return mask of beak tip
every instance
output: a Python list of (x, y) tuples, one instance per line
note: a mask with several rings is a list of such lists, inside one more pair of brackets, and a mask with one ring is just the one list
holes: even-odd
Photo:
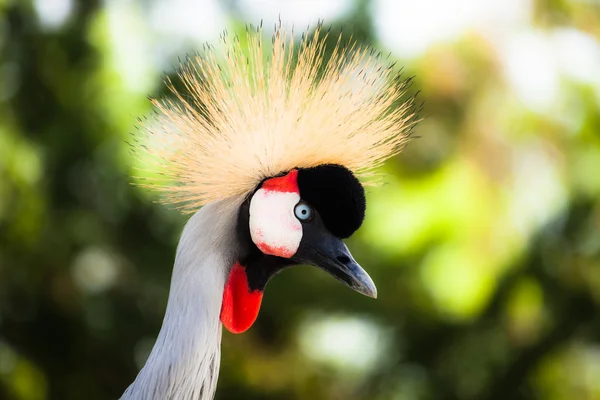
[(353, 277), (354, 282), (350, 285), (353, 289), (359, 293), (371, 298), (376, 299), (378, 294), (375, 284), (370, 276), (356, 263), (354, 263), (351, 276)]
[(366, 293), (367, 296), (373, 298), (373, 299), (377, 299), (378, 293), (377, 294), (377, 290), (376, 288), (372, 288), (374, 289), (368, 293)]
[(373, 282), (369, 279), (369, 281), (368, 282), (364, 282), (361, 288), (357, 290), (360, 293), (368, 297), (375, 299), (377, 299), (378, 293), (377, 294), (377, 289)]

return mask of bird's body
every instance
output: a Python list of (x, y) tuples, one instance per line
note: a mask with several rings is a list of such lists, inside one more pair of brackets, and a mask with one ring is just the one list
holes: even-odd
[(187, 62), (179, 75), (187, 92), (183, 94), (170, 85), (176, 100), (154, 101), (158, 117), (152, 122), (143, 123), (142, 135), (134, 139), (137, 151), (147, 156), (160, 173), (146, 185), (167, 193), (164, 202), (179, 203), (182, 209), (195, 212), (185, 227), (177, 250), (166, 314), (155, 345), (144, 367), (122, 397), (126, 400), (210, 400), (216, 389), (220, 360), (221, 331), (223, 326), (233, 333), (242, 333), (257, 319), (266, 283), (282, 269), (295, 264), (310, 264), (321, 268), (359, 293), (376, 298), (376, 288), (370, 277), (355, 261), (342, 240), (352, 235), (363, 222), (366, 204), (363, 186), (355, 174), (365, 173), (399, 151), (406, 139), (405, 134), (414, 123), (409, 104), (401, 101), (404, 87), (391, 67), (383, 66), (375, 52), (354, 45), (342, 46), (340, 38), (329, 59), (324, 56), (325, 40), (319, 37), (320, 27), (312, 36), (306, 35), (298, 49), (280, 27), (276, 27), (271, 50), (263, 43), (261, 30), (248, 32), (248, 48), (243, 48), (238, 40), (224, 40), (225, 49), (221, 58), (210, 46), (205, 54)]

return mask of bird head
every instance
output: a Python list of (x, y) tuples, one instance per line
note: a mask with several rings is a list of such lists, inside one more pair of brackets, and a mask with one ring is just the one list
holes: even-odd
[(286, 267), (298, 264), (311, 264), (324, 270), (359, 293), (375, 298), (377, 294), (376, 288), (371, 278), (355, 260), (342, 240), (352, 235), (360, 226), (364, 218), (366, 205), (364, 190), (358, 179), (345, 167), (338, 165), (323, 165), (318, 167), (293, 169), (286, 174), (264, 180), (240, 207), (237, 226), (238, 238), (242, 248), (240, 261), (231, 268), (224, 292), (224, 299), (221, 312), (221, 319), (227, 329), (235, 333), (243, 332), (251, 326), (258, 314), (263, 291), (270, 278)]
[(235, 262), (229, 269), (223, 293), (221, 320), (227, 329), (236, 334), (247, 330), (257, 317), (265, 287), (270, 278), (286, 267), (297, 264), (311, 264), (326, 271), (359, 293), (372, 297), (377, 294), (373, 281), (354, 259), (343, 241), (359, 228), (364, 218), (366, 206), (363, 184), (374, 168), (401, 150), (415, 119), (411, 99), (403, 99), (407, 82), (372, 49), (343, 41), (341, 33), (330, 53), (325, 51), (326, 36), (319, 25), (312, 34), (305, 33), (299, 47), (281, 25), (276, 27), (272, 40), (264, 43), (262, 29), (248, 30), (245, 41), (223, 35), (224, 52), (209, 45), (203, 53), (184, 62), (179, 73), (185, 92), (166, 82), (175, 97), (154, 100), (155, 118), (142, 124), (135, 148), (161, 172), (145, 184), (165, 193), (164, 202), (178, 204), (183, 211), (195, 211), (204, 204), (227, 199), (240, 199), (235, 233), (240, 250)]

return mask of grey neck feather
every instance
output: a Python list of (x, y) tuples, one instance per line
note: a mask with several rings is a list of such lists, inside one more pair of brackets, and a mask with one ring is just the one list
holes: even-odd
[(208, 400), (214, 397), (220, 363), (220, 349), (222, 326), (219, 318), (224, 284), (238, 248), (235, 236), (235, 226), (238, 208), (241, 201), (227, 200), (205, 206), (189, 220), (184, 230), (178, 248), (172, 278), (169, 298), (163, 324), (154, 347), (145, 365), (136, 378), (122, 396), (122, 400), (184, 400)]

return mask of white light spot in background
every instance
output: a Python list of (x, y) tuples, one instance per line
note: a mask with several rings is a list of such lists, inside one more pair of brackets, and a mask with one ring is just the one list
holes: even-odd
[(320, 19), (327, 25), (348, 14), (351, 10), (354, 2), (350, 0), (330, 0), (326, 1), (318, 0), (239, 0), (239, 6), (247, 22), (257, 25), (263, 20), (263, 24), (267, 29), (271, 29), (280, 20), (290, 28), (293, 23), (296, 33), (301, 34), (309, 24), (314, 24)]
[(122, 79), (122, 87), (128, 91), (146, 94), (156, 83), (156, 72), (154, 68), (154, 63), (150, 57), (150, 47), (148, 43), (147, 29), (137, 9), (127, 2), (110, 1), (107, 7), (108, 24), (110, 39), (111, 61)]
[(527, 24), (532, 12), (532, 5), (530, 0), (457, 0), (453, 1), (437, 0), (403, 1), (391, 0), (374, 0), (372, 6), (373, 24), (376, 36), (382, 41), (384, 45), (400, 57), (413, 58), (420, 56), (431, 46), (440, 42), (451, 42), (470, 31), (476, 31), (493, 39), (518, 27)]
[(532, 109), (541, 112), (548, 109), (555, 103), (559, 93), (559, 71), (557, 63), (553, 56), (552, 45), (543, 33), (535, 31), (528, 31), (514, 35), (501, 46), (500, 51), (503, 55), (506, 75), (516, 95), (528, 106)]
[(41, 24), (46, 28), (58, 28), (64, 24), (71, 14), (73, 10), (73, 4), (72, 0), (34, 0), (34, 6)]
[(119, 271), (119, 267), (115, 256), (99, 248), (91, 247), (85, 249), (77, 255), (73, 263), (71, 270), (73, 278), (77, 285), (87, 292), (96, 293), (106, 290), (114, 285)]
[(324, 318), (314, 318), (305, 322), (300, 330), (300, 345), (304, 353), (311, 359), (331, 365), (341, 370), (370, 370), (380, 361), (388, 346), (389, 341), (381, 328), (369, 321), (355, 317), (328, 317)]
[(153, 29), (161, 33), (190, 39), (202, 42), (217, 37), (226, 27), (226, 18), (217, 1), (211, 0), (156, 0), (152, 6), (150, 14), (150, 22)]
[(574, 29), (558, 29), (549, 33), (544, 31), (530, 29), (513, 35), (498, 47), (504, 66), (506, 76), (515, 93), (526, 106), (535, 111), (551, 115), (557, 112), (555, 108), (561, 97), (561, 79), (565, 77), (577, 82), (592, 85), (600, 96), (600, 44), (595, 38)]
[(533, 234), (557, 214), (566, 205), (567, 199), (566, 189), (561, 181), (559, 166), (549, 153), (541, 146), (532, 145), (518, 149), (513, 160), (513, 180), (510, 190), (510, 196), (511, 202), (509, 212), (510, 219), (517, 230), (525, 237)]
[(562, 71), (570, 78), (583, 83), (591, 84), (600, 90), (600, 44), (596, 38), (588, 34), (575, 29), (557, 29), (553, 36), (555, 48), (555, 53)]
[(217, 1), (213, 0), (155, 0), (151, 5), (148, 16), (149, 23), (154, 35), (152, 39), (156, 56), (161, 69), (171, 70), (173, 66), (178, 63), (177, 59), (188, 53), (197, 51), (202, 43), (209, 42), (214, 45), (218, 45), (217, 40), (220, 34), (227, 29), (227, 17)]

